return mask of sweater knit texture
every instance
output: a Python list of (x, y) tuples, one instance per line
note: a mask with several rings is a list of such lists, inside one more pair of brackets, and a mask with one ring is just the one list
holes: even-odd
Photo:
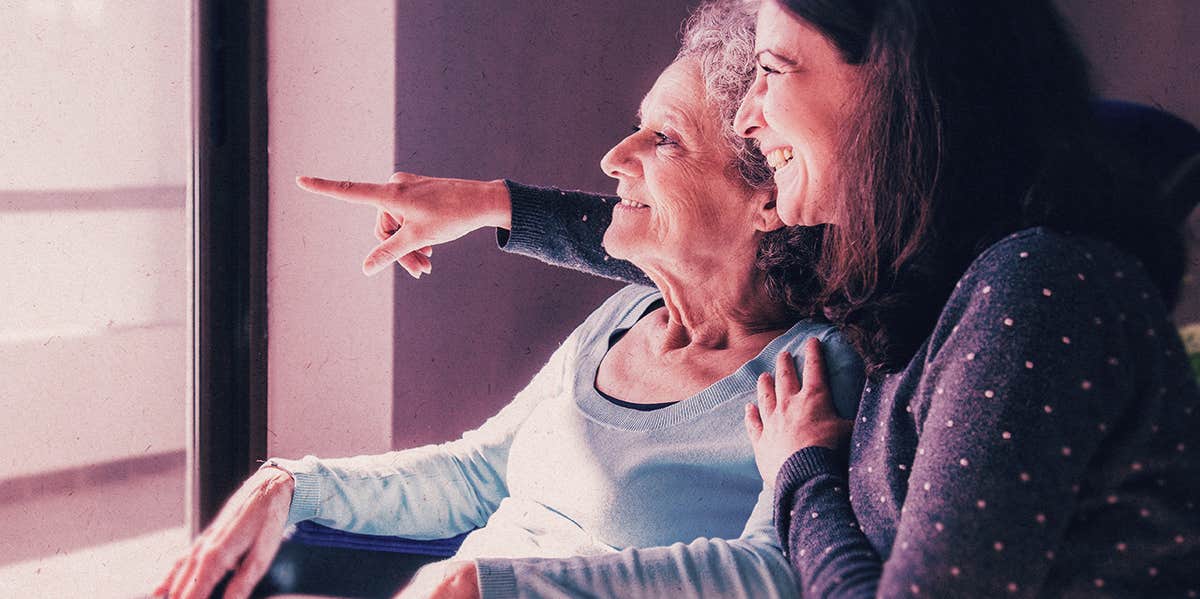
[[(849, 462), (824, 448), (807, 448), (790, 457), (779, 474), (775, 491), (775, 522), (790, 561), (800, 574), (806, 597), (1197, 597), (1200, 591), (1200, 467), (1200, 396), (1181, 342), (1160, 296), (1138, 261), (1105, 242), (1038, 228), (1018, 232), (983, 251), (961, 278), (928, 339), (903, 371), (866, 385), (853, 432)], [(597, 246), (604, 227), (585, 230), (583, 214), (603, 208), (602, 197), (510, 184), (514, 205), (513, 231), (503, 249), (619, 279), (627, 275), (584, 247)]]
[[(662, 294), (652, 288), (635, 285), (619, 291), (577, 328), (515, 400), (481, 426), (454, 442), (379, 455), (340, 459), (270, 460), (295, 476), (296, 486), (288, 521), (310, 520), (350, 532), (418, 538), (446, 538), (472, 529), (454, 560), (475, 560), (483, 597), (657, 597), (675, 593), (707, 597), (790, 597), (799, 593), (794, 573), (781, 552), (772, 519), (772, 492), (761, 483), (742, 423), (744, 404), (754, 400), (758, 374), (772, 370), (779, 351), (795, 352), (812, 335), (823, 341), (837, 400), (852, 413), (862, 390), (861, 360), (830, 326), (801, 320), (765, 346), (755, 357), (697, 394), (662, 409), (646, 412), (621, 407), (602, 397), (593, 384), (613, 332), (631, 327)], [(419, 596), (440, 581), (445, 562), (424, 568), (404, 596)]]

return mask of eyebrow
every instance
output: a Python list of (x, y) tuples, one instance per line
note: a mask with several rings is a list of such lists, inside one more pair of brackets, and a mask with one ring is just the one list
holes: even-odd
[(768, 49), (764, 49), (756, 53), (754, 57), (757, 62), (764, 54), (768, 54), (776, 60), (778, 60), (786, 66), (799, 66), (798, 62), (778, 54)]

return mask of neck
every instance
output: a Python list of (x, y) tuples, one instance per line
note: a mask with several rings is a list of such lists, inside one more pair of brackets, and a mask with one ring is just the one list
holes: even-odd
[(733, 269), (729, 264), (748, 264), (730, 257), (715, 268), (677, 267), (667, 271), (649, 267), (643, 269), (662, 292), (666, 310), (665, 334), (662, 342), (664, 351), (692, 348), (699, 349), (726, 349), (752, 337), (784, 330), (796, 320), (787, 310), (770, 300), (766, 292), (763, 273), (751, 265)]

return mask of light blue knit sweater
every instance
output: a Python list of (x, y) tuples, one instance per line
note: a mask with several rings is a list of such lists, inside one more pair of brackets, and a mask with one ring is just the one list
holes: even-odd
[(861, 362), (829, 326), (802, 321), (767, 345), (759, 355), (700, 393), (672, 406), (647, 412), (616, 406), (594, 390), (595, 374), (614, 330), (629, 328), (661, 294), (649, 287), (629, 286), (612, 297), (577, 328), (514, 401), (480, 427), (453, 442), (375, 456), (335, 459), (271, 460), (295, 475), (296, 487), (289, 521), (309, 520), (358, 533), (439, 539), (475, 529), (454, 559), (475, 559), (484, 598), (593, 596), (786, 597), (798, 595), (794, 573), (782, 555), (772, 523), (772, 493), (764, 491), (743, 426), (743, 404), (754, 400), (757, 375), (772, 368), (778, 351), (798, 352), (805, 338), (820, 337), (838, 404), (852, 413), (861, 389)]

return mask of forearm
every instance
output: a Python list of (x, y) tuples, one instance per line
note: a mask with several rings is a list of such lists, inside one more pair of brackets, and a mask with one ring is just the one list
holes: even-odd
[(505, 251), (535, 258), (544, 262), (630, 283), (651, 284), (644, 274), (629, 262), (610, 257), (602, 246), (603, 236), (611, 220), (613, 207), (618, 198), (580, 192), (528, 186), (505, 180), (509, 195), (509, 227), (497, 230), (498, 245)]
[(797, 452), (782, 467), (776, 484), (775, 521), (779, 536), (783, 541), (790, 562), (797, 571), (809, 596), (867, 598), (874, 597), (882, 568), (881, 560), (859, 528), (849, 500), (847, 480), (842, 466), (830, 450), (819, 447), (810, 447)]
[(800, 593), (796, 578), (775, 544), (755, 540), (698, 539), (690, 543), (640, 549), (628, 549), (615, 554), (557, 559), (481, 559), (476, 561), (483, 599), (518, 597), (529, 599), (568, 597), (702, 597), (752, 598), (796, 597)]

